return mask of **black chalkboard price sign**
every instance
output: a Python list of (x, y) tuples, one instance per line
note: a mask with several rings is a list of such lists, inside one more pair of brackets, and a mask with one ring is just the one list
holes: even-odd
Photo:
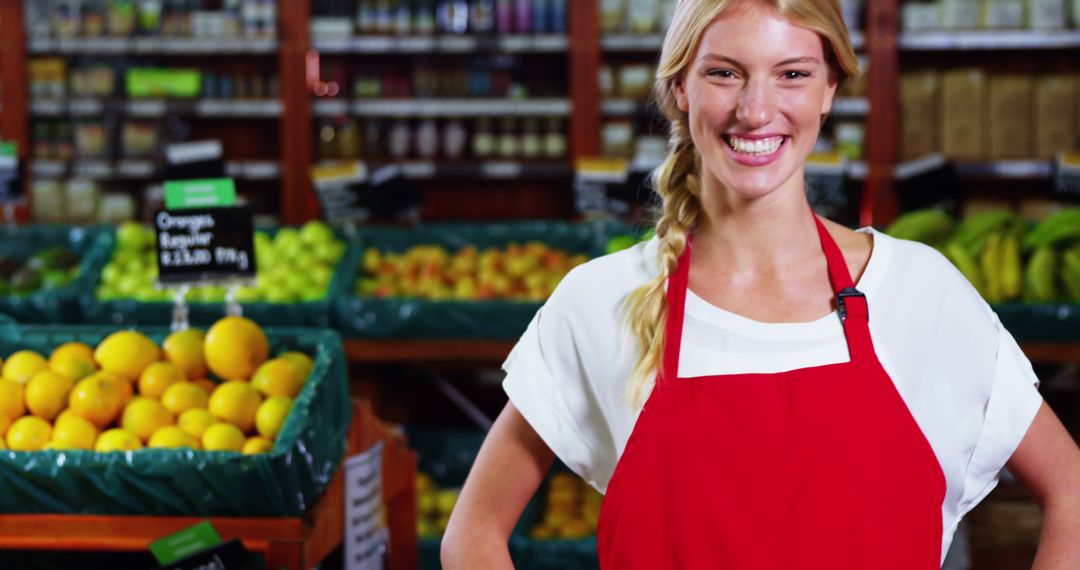
[(255, 277), (252, 212), (249, 207), (230, 207), (169, 210), (159, 210), (154, 217), (157, 238), (157, 253), (159, 264), (159, 283), (172, 285), (249, 280)]

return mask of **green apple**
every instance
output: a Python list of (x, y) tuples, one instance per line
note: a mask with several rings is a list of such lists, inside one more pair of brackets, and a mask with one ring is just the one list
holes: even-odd
[[(123, 250), (132, 251), (138, 251), (152, 244), (147, 239), (147, 232), (142, 225), (131, 221), (122, 223), (116, 230), (116, 238), (118, 247)], [(150, 238), (154, 235), (150, 232)]]
[(255, 287), (247, 286), (242, 286), (236, 289), (234, 298), (235, 298), (237, 302), (244, 303), (256, 302), (260, 300), (262, 296), (260, 290)]
[(319, 264), (311, 268), (308, 273), (312, 282), (317, 284), (324, 288), (328, 285), (333, 275), (333, 271), (331, 267), (321, 264)]
[(299, 231), (301, 240), (308, 245), (314, 245), (322, 243), (327, 243), (335, 241), (335, 237), (331, 228), (323, 222), (318, 220), (313, 220), (304, 224)]
[(346, 247), (343, 242), (334, 241), (315, 245), (312, 251), (315, 257), (331, 264), (336, 264), (344, 254)]
[(117, 281), (121, 274), (120, 268), (113, 262), (109, 262), (102, 268), (101, 275), (101, 281), (105, 284), (112, 284)]
[(294, 303), (297, 297), (287, 288), (279, 285), (264, 290), (265, 300), (271, 303)]

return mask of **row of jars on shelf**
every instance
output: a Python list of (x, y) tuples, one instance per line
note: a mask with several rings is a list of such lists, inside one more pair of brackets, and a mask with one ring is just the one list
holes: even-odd
[(318, 160), (388, 159), (393, 160), (420, 159), (430, 160), (497, 159), (554, 160), (566, 158), (568, 145), (564, 119), (558, 117), (517, 119), (512, 117), (495, 118), (481, 117), (474, 120), (455, 118), (444, 120), (431, 119), (411, 120), (406, 119), (388, 120), (326, 119), (318, 126), (316, 151)]

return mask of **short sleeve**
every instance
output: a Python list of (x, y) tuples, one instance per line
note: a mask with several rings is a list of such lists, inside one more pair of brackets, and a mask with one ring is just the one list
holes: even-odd
[(992, 387), (986, 407), (984, 422), (965, 477), (964, 492), (959, 505), (961, 516), (976, 505), (997, 485), (1000, 472), (1024, 437), (1043, 401), (1038, 391), (1039, 382), (1030, 362), (1011, 335), (994, 316), (998, 331), (998, 339)]
[(504, 363), (503, 368), (507, 375), (503, 383), (504, 390), (517, 409), (560, 460), (590, 484), (602, 491), (613, 468), (614, 458), (607, 454), (604, 443), (612, 438), (600, 410), (592, 404), (592, 387), (579, 353), (583, 348), (576, 345), (567, 323), (561, 323), (556, 307), (543, 307), (536, 315)]

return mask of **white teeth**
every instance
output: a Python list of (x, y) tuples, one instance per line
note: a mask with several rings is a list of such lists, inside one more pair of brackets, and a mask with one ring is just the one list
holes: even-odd
[(729, 136), (729, 142), (733, 150), (744, 154), (748, 154), (758, 156), (771, 154), (777, 151), (783, 142), (783, 137), (775, 137), (767, 139), (750, 140)]

